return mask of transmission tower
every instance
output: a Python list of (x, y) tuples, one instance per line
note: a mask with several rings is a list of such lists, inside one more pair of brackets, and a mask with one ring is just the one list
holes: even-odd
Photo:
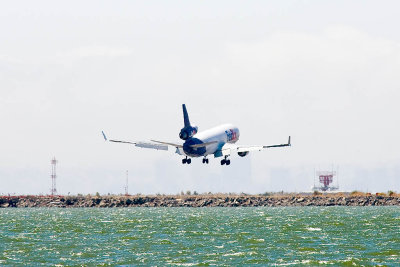
[(128, 196), (129, 195), (128, 192), (128, 169), (126, 172), (126, 184), (124, 188), (125, 190), (125, 195)]
[(52, 180), (51, 194), (52, 196), (56, 194), (57, 193), (56, 186), (56, 165), (58, 162), (54, 156), (53, 159), (51, 161), (51, 182)]

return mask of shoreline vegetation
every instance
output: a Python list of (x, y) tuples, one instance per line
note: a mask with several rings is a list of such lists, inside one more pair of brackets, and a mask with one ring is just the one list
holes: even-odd
[(355, 191), (354, 192), (326, 193), (317, 192), (311, 193), (266, 193), (257, 195), (226, 193), (215, 193), (197, 194), (195, 191), (192, 195), (189, 190), (186, 194), (182, 193), (177, 195), (144, 195), (140, 194), (134, 195), (101, 195), (97, 193), (94, 195), (83, 195), (79, 194), (75, 196), (49, 195), (2, 196), (0, 196), (0, 208), (47, 207), (73, 208), (84, 207), (95, 207), (100, 208), (123, 207), (253, 207), (266, 206), (270, 207), (291, 206), (400, 206), (400, 194), (390, 191), (386, 193), (378, 193), (374, 194)]

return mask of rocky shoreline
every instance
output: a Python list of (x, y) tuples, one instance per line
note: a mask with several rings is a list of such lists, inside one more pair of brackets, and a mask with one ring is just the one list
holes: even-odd
[(62, 208), (93, 207), (101, 208), (122, 207), (251, 207), (266, 206), (270, 207), (289, 206), (400, 206), (400, 194), (394, 194), (390, 195), (382, 194), (373, 195), (369, 194), (358, 195), (338, 193), (340, 194), (287, 194), (265, 195), (243, 195), (221, 194), (189, 195), (166, 195), (146, 196), (142, 195), (128, 196), (115, 195), (109, 196), (4, 196), (0, 197), (0, 208), (9, 208), (14, 207), (18, 208), (31, 207), (58, 207)]

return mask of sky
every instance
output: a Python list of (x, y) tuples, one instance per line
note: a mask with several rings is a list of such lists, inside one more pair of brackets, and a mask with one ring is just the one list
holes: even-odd
[[(371, 192), (400, 191), (400, 104), (400, 32), (399, 1), (287, 1), (3, 1), (0, 11), (0, 194), (49, 194), (51, 185), (50, 160), (54, 155), (57, 159), (57, 189), (59, 194), (124, 193), (126, 171), (129, 171), (129, 194), (174, 194), (182, 191), (256, 193), (283, 191), (293, 192), (310, 191), (314, 183), (314, 170), (337, 170), (340, 189), (346, 191), (358, 190)], [(238, 145), (266, 145), (283, 143), (292, 135), (292, 147), (253, 152), (244, 159), (232, 154), (230, 166), (220, 166), (220, 159), (210, 158), (210, 164), (202, 165), (201, 158), (194, 159), (190, 165), (182, 165), (180, 156), (174, 150), (158, 151), (105, 142), (101, 134), (103, 129), (110, 138), (134, 141), (148, 141), (152, 139), (178, 142), (183, 122), (181, 106), (186, 103), (190, 119), (201, 131), (223, 123), (232, 123), (239, 127), (241, 134)]]

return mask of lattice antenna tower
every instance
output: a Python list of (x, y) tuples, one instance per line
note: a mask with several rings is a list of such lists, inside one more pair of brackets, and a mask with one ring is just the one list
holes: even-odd
[[(339, 188), (338, 179), (336, 178), (335, 180), (335, 177), (337, 177), (338, 172), (334, 170), (333, 165), (332, 167), (332, 171), (316, 171), (314, 170), (314, 184), (313, 190), (330, 191), (338, 190)], [(332, 183), (336, 180), (336, 186)], [(318, 180), (317, 181), (317, 185), (315, 184), (316, 180)], [(316, 177), (317, 175), (317, 179), (316, 179), (315, 180)]]
[(56, 186), (56, 176), (57, 178), (56, 171), (56, 166), (58, 162), (54, 156), (53, 159), (51, 161), (51, 184), (52, 182), (51, 190), (51, 194), (52, 196), (56, 194), (57, 193)]
[(125, 195), (128, 196), (129, 195), (128, 190), (128, 169), (126, 172), (126, 184), (124, 188), (125, 190)]

